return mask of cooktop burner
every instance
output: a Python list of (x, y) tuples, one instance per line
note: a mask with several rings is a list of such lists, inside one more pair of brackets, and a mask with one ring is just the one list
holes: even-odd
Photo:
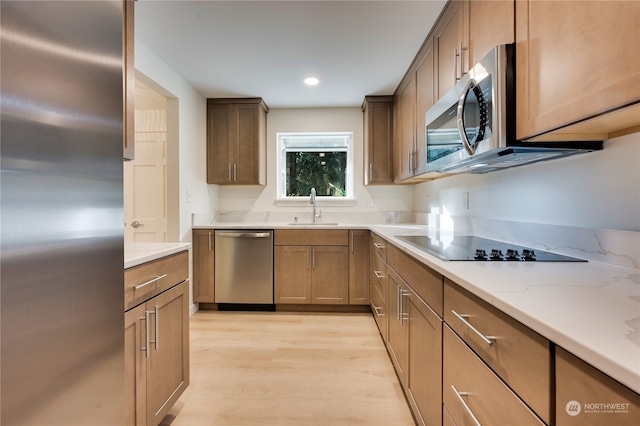
[(400, 235), (395, 237), (443, 260), (458, 261), (527, 261), (550, 262), (587, 262), (585, 260), (540, 250), (536, 250), (526, 247), (468, 235), (455, 235), (452, 240), (445, 243), (437, 239), (426, 236)]

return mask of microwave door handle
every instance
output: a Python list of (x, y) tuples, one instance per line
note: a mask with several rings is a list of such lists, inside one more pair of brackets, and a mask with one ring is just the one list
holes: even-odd
[(475, 148), (471, 146), (466, 134), (464, 119), (464, 105), (468, 94), (477, 83), (472, 77), (466, 84), (463, 90), (458, 102), (457, 113), (457, 124), (459, 133), (464, 146), (469, 155), (473, 155), (475, 152)]

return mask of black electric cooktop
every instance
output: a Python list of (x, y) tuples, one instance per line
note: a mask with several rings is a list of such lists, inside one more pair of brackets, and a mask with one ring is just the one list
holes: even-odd
[(397, 238), (443, 260), (456, 261), (516, 261), (559, 262), (587, 262), (585, 260), (549, 252), (484, 238), (466, 235), (457, 235), (445, 243), (437, 239), (422, 235), (396, 235)]

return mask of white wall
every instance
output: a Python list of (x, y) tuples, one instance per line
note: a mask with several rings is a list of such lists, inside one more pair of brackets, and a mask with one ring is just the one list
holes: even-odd
[[(135, 39), (135, 60), (136, 76), (144, 81), (147, 85), (168, 98), (167, 106), (168, 130), (168, 210), (169, 226), (169, 241), (191, 241), (191, 213), (210, 211), (215, 208), (215, 200), (210, 200), (206, 179), (206, 99), (143, 43)], [(189, 203), (187, 200), (187, 191), (192, 195)]]
[[(446, 209), (453, 216), (472, 216), (498, 220), (629, 231), (640, 231), (640, 133), (605, 141), (605, 150), (563, 159), (530, 165), (484, 175), (459, 175), (420, 184), (415, 187), (415, 210), (421, 212), (441, 212)], [(469, 192), (469, 210), (464, 203), (464, 194)]]
[[(301, 206), (275, 206), (274, 201), (277, 197), (277, 144), (276, 133), (281, 132), (320, 132), (341, 131), (354, 132), (354, 188), (356, 205), (346, 206), (321, 206), (324, 214), (347, 212), (377, 213), (386, 211), (409, 212), (413, 210), (413, 188), (409, 186), (363, 186), (363, 114), (361, 108), (309, 108), (307, 109), (271, 109), (267, 116), (267, 185), (263, 187), (212, 186), (211, 191), (218, 191), (218, 210), (224, 211), (287, 212), (301, 211)], [(305, 205), (302, 209), (309, 210)]]

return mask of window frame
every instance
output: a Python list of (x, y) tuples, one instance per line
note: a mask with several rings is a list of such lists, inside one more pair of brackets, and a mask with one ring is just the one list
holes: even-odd
[[(346, 144), (347, 162), (345, 172), (345, 187), (346, 195), (341, 197), (322, 195), (318, 193), (317, 198), (325, 204), (353, 204), (355, 200), (354, 169), (354, 136), (353, 132), (342, 131), (340, 132), (276, 132), (277, 148), (277, 173), (276, 182), (277, 188), (276, 203), (287, 204), (309, 203), (310, 195), (294, 196), (288, 196), (286, 192), (286, 154), (288, 151), (285, 145), (286, 138), (298, 137), (299, 138), (320, 138), (328, 136), (333, 137), (344, 137)], [(322, 147), (310, 148), (308, 152), (320, 152)], [(337, 150), (333, 147), (327, 147), (326, 151)]]

